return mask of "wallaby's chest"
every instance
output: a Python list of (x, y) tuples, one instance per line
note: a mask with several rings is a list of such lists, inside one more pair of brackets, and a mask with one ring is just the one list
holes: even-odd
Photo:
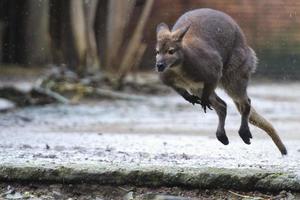
[(177, 87), (183, 88), (189, 92), (189, 93), (197, 96), (201, 96), (202, 92), (202, 90), (204, 86), (203, 82), (194, 81), (187, 73), (182, 70), (181, 66), (177, 66), (170, 69), (168, 70), (171, 70), (170, 77), (172, 80), (173, 85)]

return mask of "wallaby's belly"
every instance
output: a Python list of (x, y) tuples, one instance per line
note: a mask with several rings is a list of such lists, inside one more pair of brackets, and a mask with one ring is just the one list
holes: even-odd
[(191, 94), (197, 96), (201, 97), (204, 84), (203, 82), (198, 82), (194, 81), (183, 72), (180, 67), (177, 67), (172, 69), (173, 71), (172, 76), (173, 74), (173, 82), (176, 87), (184, 88), (186, 90)]

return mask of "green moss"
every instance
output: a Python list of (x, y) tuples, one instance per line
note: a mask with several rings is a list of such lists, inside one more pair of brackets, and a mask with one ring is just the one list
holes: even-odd
[(68, 183), (96, 183), (104, 185), (121, 185), (128, 184), (138, 186), (147, 186), (151, 187), (168, 186), (174, 186), (205, 189), (208, 188), (221, 188), (243, 190), (257, 190), (276, 191), (287, 190), (300, 191), (300, 180), (293, 174), (257, 170), (241, 169), (199, 168), (201, 169), (191, 168), (178, 169), (170, 167), (169, 168), (155, 167), (143, 167), (137, 168), (128, 166), (124, 167), (110, 166), (74, 166), (66, 167), (62, 166), (52, 167), (39, 167), (27, 166), (23, 167), (19, 166), (0, 166), (0, 180), (5, 181), (47, 182)]

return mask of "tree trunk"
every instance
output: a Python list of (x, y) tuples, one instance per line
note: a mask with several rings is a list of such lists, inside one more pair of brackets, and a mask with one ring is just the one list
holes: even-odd
[(3, 62), (8, 63), (22, 63), (22, 52), (24, 45), (24, 43), (22, 37), (22, 31), (24, 27), (24, 23), (23, 17), (25, 4), (26, 2), (25, 1), (9, 0), (4, 0), (2, 3), (2, 15), (4, 24), (3, 39)]
[(72, 69), (81, 75), (85, 73), (87, 69), (87, 54), (88, 56), (87, 47), (87, 43), (86, 24), (84, 10), (84, 5), (82, 0), (50, 0), (50, 32), (52, 47), (52, 51), (53, 59), (54, 63), (59, 64), (65, 64)]
[(26, 14), (24, 16), (24, 24), (23, 35), (24, 40), (23, 57), (22, 59), (25, 65), (32, 65), (45, 64), (49, 59), (48, 57), (49, 53), (49, 49), (47, 48), (49, 45), (49, 41), (47, 36), (48, 28), (48, 0), (39, 1), (33, 0), (26, 0), (25, 10)]
[(47, 51), (47, 20), (48, 0), (41, 1), (29, 0), (18, 1), (16, 0), (1, 0), (1, 6), (0, 10), (1, 14), (0, 17), (2, 21), (1, 24), (2, 31), (1, 32), (1, 40), (3, 44), (1, 55), (2, 53), (1, 59), (3, 62), (10, 63), (14, 63), (24, 65), (32, 65), (45, 64), (47, 57), (48, 52)]
[(106, 28), (107, 22), (108, 8), (109, 0), (100, 0), (98, 3), (96, 13), (94, 25), (95, 34), (97, 47), (98, 47), (98, 52), (97, 52), (99, 59), (101, 67), (101, 69), (105, 69), (106, 57), (107, 54), (106, 49)]
[(87, 44), (88, 51), (87, 60), (87, 65), (91, 67), (89, 68), (93, 71), (95, 71), (99, 70), (100, 61), (99, 60), (97, 46), (96, 37), (94, 29), (95, 20), (98, 2), (98, 0), (86, 0), (84, 5), (85, 17), (86, 28)]
[[(122, 60), (121, 64), (119, 68), (118, 76), (120, 80), (118, 81), (122, 81), (122, 77), (123, 77), (130, 71), (133, 66), (137, 64), (136, 61), (140, 59), (139, 57), (141, 57), (145, 50), (145, 47), (142, 41), (143, 32), (147, 21), (151, 11), (154, 0), (148, 0), (145, 5), (141, 15), (135, 29), (133, 34), (128, 44)], [(143, 52), (139, 52), (139, 49), (143, 49)]]
[(3, 43), (4, 29), (4, 24), (1, 20), (0, 22), (0, 61), (2, 64), (3, 60), (3, 49), (4, 41)]
[[(70, 36), (71, 34), (73, 39), (72, 43), (74, 43), (74, 53), (77, 58), (78, 63), (76, 66), (76, 71), (81, 74), (85, 73), (87, 69), (87, 58), (88, 54), (87, 49), (87, 39), (88, 37), (86, 33), (86, 27), (87, 27), (85, 22), (84, 5), (82, 0), (70, 0), (70, 6), (69, 10), (70, 14)], [(69, 51), (68, 47), (66, 45), (67, 51)]]
[(63, 43), (64, 37), (63, 39), (64, 33), (64, 29), (63, 20), (66, 19), (66, 14), (67, 13), (63, 12), (65, 5), (66, 1), (56, 0), (50, 0), (49, 3), (49, 29), (50, 39), (51, 53), (52, 63), (55, 65), (60, 65), (65, 63), (66, 61), (64, 57), (62, 49)]
[(107, 55), (106, 66), (110, 69), (115, 68), (113, 69), (117, 69), (119, 68), (115, 65), (120, 65), (115, 61), (119, 61), (121, 56), (119, 54), (120, 49), (123, 42), (123, 38), (126, 25), (127, 25), (131, 15), (133, 9), (135, 4), (135, 0), (126, 1), (114, 0), (110, 0), (109, 3), (108, 10), (107, 27), (106, 31), (108, 32), (106, 33), (107, 39), (107, 43), (106, 47)]

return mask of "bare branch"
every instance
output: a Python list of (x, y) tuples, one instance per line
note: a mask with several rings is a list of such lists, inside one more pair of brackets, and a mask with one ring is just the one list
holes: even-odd
[(137, 55), (138, 50), (141, 45), (142, 35), (143, 37), (143, 31), (146, 24), (146, 22), (150, 14), (154, 0), (147, 0), (141, 16), (130, 41), (125, 52), (126, 52), (122, 60), (119, 72), (118, 71), (119, 77), (123, 77), (130, 69), (134, 64), (136, 54)]

